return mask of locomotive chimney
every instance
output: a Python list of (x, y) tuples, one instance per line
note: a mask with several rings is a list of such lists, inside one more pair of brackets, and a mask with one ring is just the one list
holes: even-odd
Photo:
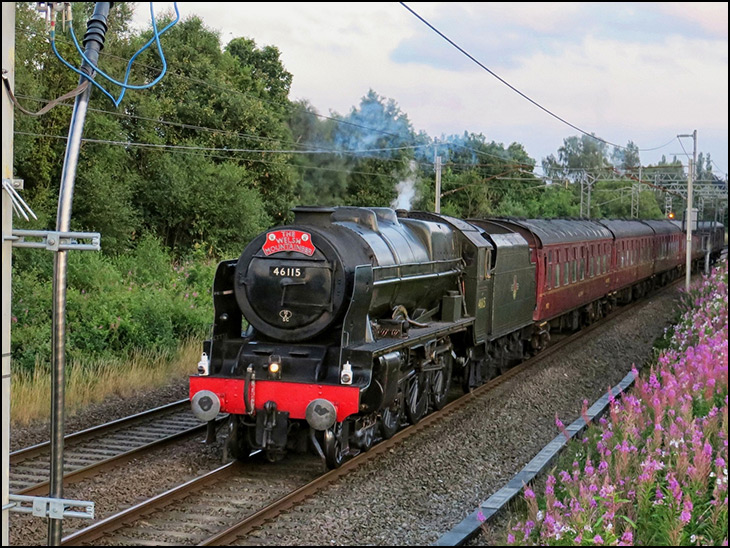
[(331, 224), (331, 216), (335, 208), (322, 206), (298, 206), (292, 209), (295, 216), (294, 221), (295, 224), (303, 224), (313, 226), (327, 226)]

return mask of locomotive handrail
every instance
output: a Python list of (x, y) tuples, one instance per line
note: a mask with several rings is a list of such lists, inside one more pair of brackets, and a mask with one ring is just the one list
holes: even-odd
[(437, 279), (443, 277), (460, 274), (461, 270), (454, 269), (446, 271), (428, 274), (421, 274), (389, 278), (376, 281), (372, 284), (377, 287), (404, 281), (422, 281), (432, 279)]
[[(374, 279), (378, 273), (384, 276), (374, 282), (375, 286), (399, 282), (405, 280), (420, 280), (431, 279), (444, 276), (456, 274), (461, 272), (461, 268), (451, 268), (450, 270), (436, 271), (435, 267), (439, 265), (449, 265), (461, 263), (461, 258), (449, 259), (432, 261), (421, 263), (408, 263), (393, 265), (373, 266)], [(419, 268), (419, 272), (414, 274), (404, 274), (402, 269), (413, 268)], [(388, 270), (393, 270), (396, 272), (388, 278), (383, 273)], [(423, 273), (423, 269), (429, 269), (430, 272)]]

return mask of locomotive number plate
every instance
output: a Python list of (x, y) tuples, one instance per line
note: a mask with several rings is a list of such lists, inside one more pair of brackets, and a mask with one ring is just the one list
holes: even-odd
[(302, 267), (278, 267), (270, 267), (270, 275), (277, 277), (282, 277), (301, 278), (305, 277), (306, 272), (306, 268)]

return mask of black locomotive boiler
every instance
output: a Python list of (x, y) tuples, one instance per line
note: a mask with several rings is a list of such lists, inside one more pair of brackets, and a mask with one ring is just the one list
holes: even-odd
[(298, 207), (292, 225), (275, 228), (256, 237), (237, 259), (219, 263), (213, 286), (215, 318), (210, 339), (205, 341), (197, 375), (190, 376), (190, 397), (194, 413), (209, 424), (221, 411), (230, 414), (227, 452), (240, 459), (259, 449), (274, 461), (290, 450), (315, 450), (333, 468), (378, 440), (393, 436), (403, 424), (418, 422), (425, 414), (444, 405), (453, 380), (468, 391), (547, 345), (551, 329), (573, 327), (592, 321), (619, 303), (680, 275), (684, 263), (682, 232), (669, 222), (536, 220), (461, 220), (433, 213), (397, 211), (388, 208)]

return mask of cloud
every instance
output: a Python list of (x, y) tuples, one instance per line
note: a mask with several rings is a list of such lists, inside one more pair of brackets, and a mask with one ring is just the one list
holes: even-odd
[[(417, 10), (418, 3), (408, 5), (436, 29), (472, 56), (491, 69), (520, 67), (524, 60), (538, 53), (558, 54), (563, 50), (581, 43), (588, 37), (647, 45), (663, 43), (669, 37), (689, 39), (727, 38), (727, 3), (690, 4), (618, 3), (570, 3), (566, 4), (546, 3), (491, 3), (453, 4), (425, 10), (429, 16)], [(445, 70), (458, 71), (476, 70), (476, 65), (424, 23), (413, 16), (414, 23), (421, 28), (410, 37), (404, 38), (391, 54), (391, 59), (397, 63), (418, 63)]]

